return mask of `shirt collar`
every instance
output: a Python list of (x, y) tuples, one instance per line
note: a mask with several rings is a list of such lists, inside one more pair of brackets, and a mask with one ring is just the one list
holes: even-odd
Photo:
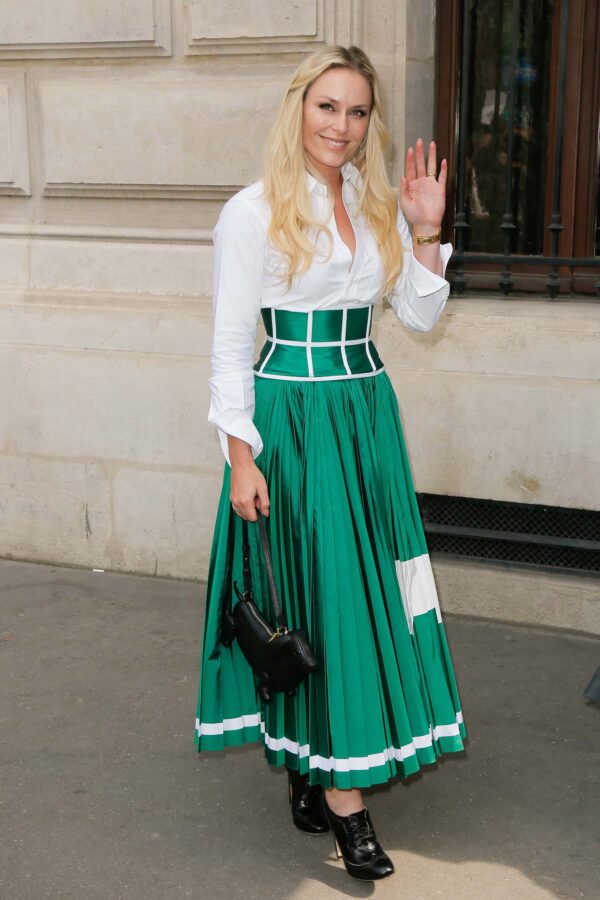
[[(356, 166), (351, 161), (347, 161), (341, 168), (342, 177), (344, 182), (349, 181), (358, 191), (362, 180), (362, 176)], [(305, 170), (307, 186), (310, 194), (315, 192), (324, 196), (327, 194), (327, 186), (316, 178), (307, 170)]]

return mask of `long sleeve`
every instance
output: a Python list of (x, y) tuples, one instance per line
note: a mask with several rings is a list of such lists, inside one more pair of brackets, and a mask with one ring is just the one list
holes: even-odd
[[(444, 308), (450, 289), (449, 282), (425, 267), (414, 257), (412, 239), (406, 219), (400, 206), (398, 206), (398, 228), (404, 249), (404, 260), (403, 271), (399, 276), (393, 289), (388, 298), (398, 317), (408, 328), (418, 331), (431, 331), (438, 321)], [(448, 260), (453, 252), (452, 243), (440, 244), (440, 250), (444, 276)]]
[(226, 460), (230, 464), (227, 435), (237, 436), (251, 445), (253, 458), (263, 450), (262, 438), (253, 423), (255, 400), (253, 367), (257, 325), (261, 307), (264, 255), (266, 239), (263, 225), (256, 211), (248, 202), (236, 195), (225, 204), (213, 232), (214, 253), (213, 270), (213, 312), (214, 324), (211, 353), (211, 375), (209, 382), (211, 401), (208, 416), (208, 422), (217, 427), (221, 448)]

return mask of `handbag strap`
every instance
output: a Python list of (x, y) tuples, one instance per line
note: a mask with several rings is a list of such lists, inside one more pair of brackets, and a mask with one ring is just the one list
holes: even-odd
[[(276, 624), (278, 629), (287, 629), (286, 620), (282, 610), (274, 576), (270, 548), (266, 531), (264, 514), (257, 509), (261, 543), (266, 567), (268, 584), (275, 617)], [(242, 553), (243, 557), (244, 593), (252, 592), (251, 581), (251, 572), (249, 563), (250, 551), (248, 536), (248, 521), (244, 518), (242, 522)]]

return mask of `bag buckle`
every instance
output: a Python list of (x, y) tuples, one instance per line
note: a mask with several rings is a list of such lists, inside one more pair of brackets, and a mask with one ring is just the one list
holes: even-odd
[(285, 626), (279, 626), (273, 633), (269, 639), (268, 644), (277, 637), (284, 635), (290, 630)]

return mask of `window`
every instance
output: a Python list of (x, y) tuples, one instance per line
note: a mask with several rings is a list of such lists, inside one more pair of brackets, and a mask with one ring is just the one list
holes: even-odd
[(593, 0), (438, 0), (437, 23), (435, 132), (439, 159), (446, 156), (450, 165), (444, 239), (453, 241), (456, 250), (447, 271), (455, 295), (469, 288), (514, 292), (542, 292), (562, 299), (600, 296), (600, 167), (599, 136), (600, 58), (600, 4)]

